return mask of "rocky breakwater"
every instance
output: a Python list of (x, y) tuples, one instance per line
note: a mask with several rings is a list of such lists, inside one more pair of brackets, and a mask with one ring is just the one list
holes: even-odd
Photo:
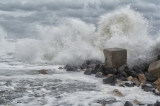
[[(126, 49), (118, 48), (109, 48), (103, 50), (105, 58), (105, 63), (100, 62), (102, 61), (96, 60), (87, 60), (86, 62), (79, 66), (73, 66), (67, 65), (64, 67), (66, 70), (67, 71), (84, 71), (85, 76), (86, 75), (90, 75), (95, 74), (95, 77), (99, 78), (103, 78), (103, 82), (104, 84), (108, 84), (112, 86), (128, 87), (132, 87), (136, 86), (141, 88), (142, 89), (147, 92), (154, 92), (152, 93), (160, 97), (160, 60), (156, 62), (151, 63), (149, 67), (143, 68), (143, 69), (136, 65), (132, 67), (128, 67), (127, 64), (127, 51)], [(160, 102), (157, 101), (155, 104), (144, 104), (137, 100), (134, 100), (133, 103), (137, 104), (135, 105), (160, 106)], [(117, 89), (116, 89), (112, 92), (119, 96), (123, 96), (123, 94)], [(133, 104), (128, 101), (125, 102), (124, 106), (133, 106)]]

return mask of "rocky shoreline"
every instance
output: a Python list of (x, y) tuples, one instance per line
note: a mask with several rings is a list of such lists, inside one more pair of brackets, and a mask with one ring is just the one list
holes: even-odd
[[(76, 71), (74, 72), (80, 71), (84, 71), (85, 76), (86, 75), (90, 75), (95, 74), (95, 77), (99, 78), (103, 78), (103, 83), (106, 84), (113, 86), (117, 85), (121, 87), (135, 87), (135, 86), (139, 87), (145, 91), (148, 92), (152, 92), (158, 97), (160, 97), (160, 78), (157, 74), (156, 76), (155, 73), (159, 73), (159, 67), (156, 66), (160, 64), (159, 60), (158, 62), (151, 63), (150, 66), (146, 66), (146, 67), (142, 69), (140, 66), (136, 65), (135, 65), (132, 67), (127, 66), (126, 60), (124, 59), (127, 59), (126, 50), (117, 48), (113, 48), (115, 49), (110, 49), (104, 50), (105, 59), (105, 63), (100, 62), (102, 61), (96, 60), (88, 60), (84, 63), (82, 65), (76, 66), (67, 65), (63, 68), (67, 71)], [(114, 91), (113, 89), (113, 93), (120, 97), (124, 95), (117, 89), (115, 89)], [(158, 100), (156, 103), (152, 104), (148, 104), (147, 106), (160, 106), (160, 102)], [(137, 105), (145, 105), (139, 101), (135, 99), (133, 102), (134, 103)], [(128, 101), (125, 102), (124, 106), (133, 106), (133, 104)], [(96, 103), (98, 103), (102, 104), (104, 106), (107, 104), (105, 101), (100, 101)], [(61, 67), (58, 69), (62, 69), (62, 67)], [(154, 72), (151, 71), (153, 70)], [(107, 54), (106, 52), (107, 50)]]

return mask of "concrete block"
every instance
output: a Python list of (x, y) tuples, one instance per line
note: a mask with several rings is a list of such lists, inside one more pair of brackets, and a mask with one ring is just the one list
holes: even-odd
[(105, 58), (105, 62), (108, 67), (111, 68), (118, 68), (122, 66), (122, 65), (126, 65), (127, 63), (127, 50), (122, 48), (108, 48), (103, 50)]

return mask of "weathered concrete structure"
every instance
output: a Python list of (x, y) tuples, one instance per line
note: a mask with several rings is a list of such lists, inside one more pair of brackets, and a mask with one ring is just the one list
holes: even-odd
[(110, 68), (118, 68), (122, 66), (122, 65), (126, 65), (127, 63), (127, 50), (126, 49), (118, 48), (108, 48), (103, 50), (105, 57), (105, 61), (106, 65)]

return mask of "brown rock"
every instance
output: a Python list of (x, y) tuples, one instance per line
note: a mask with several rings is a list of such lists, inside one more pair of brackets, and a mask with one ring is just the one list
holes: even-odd
[(103, 73), (101, 72), (97, 72), (95, 77), (101, 78), (102, 76), (103, 78)]
[(112, 92), (114, 92), (116, 96), (123, 97), (123, 94), (119, 91), (117, 90), (119, 89), (116, 89)]
[(115, 76), (113, 74), (108, 74), (107, 77)]
[(138, 79), (136, 78), (132, 78), (131, 81), (132, 82), (136, 84), (136, 85), (140, 85), (140, 83)]
[(159, 78), (160, 78), (160, 60), (158, 61), (156, 61), (150, 64), (149, 67), (148, 72), (153, 75)]
[(136, 105), (140, 105), (142, 103), (140, 102), (136, 99), (135, 98), (134, 102)]
[(63, 67), (59, 67), (58, 69), (65, 69)]
[(123, 65), (126, 65), (127, 61), (127, 50), (126, 49), (118, 48), (108, 48), (103, 50), (105, 57), (105, 62), (108, 66), (110, 68), (118, 68)]
[(117, 84), (120, 85), (124, 85), (125, 83), (123, 81), (117, 80)]
[(157, 85), (160, 83), (160, 78), (159, 78), (153, 83)]
[(157, 89), (160, 93), (160, 82), (157, 86)]
[(159, 78), (153, 83), (156, 84), (157, 89), (160, 93), (160, 78)]
[(47, 74), (47, 70), (43, 69), (38, 71), (40, 75), (41, 74)]
[(139, 73), (138, 78), (140, 81), (140, 82), (144, 84), (146, 82), (146, 78), (144, 74), (140, 74)]
[(130, 81), (134, 78), (131, 76), (130, 76), (126, 78), (128, 79), (126, 80)]

